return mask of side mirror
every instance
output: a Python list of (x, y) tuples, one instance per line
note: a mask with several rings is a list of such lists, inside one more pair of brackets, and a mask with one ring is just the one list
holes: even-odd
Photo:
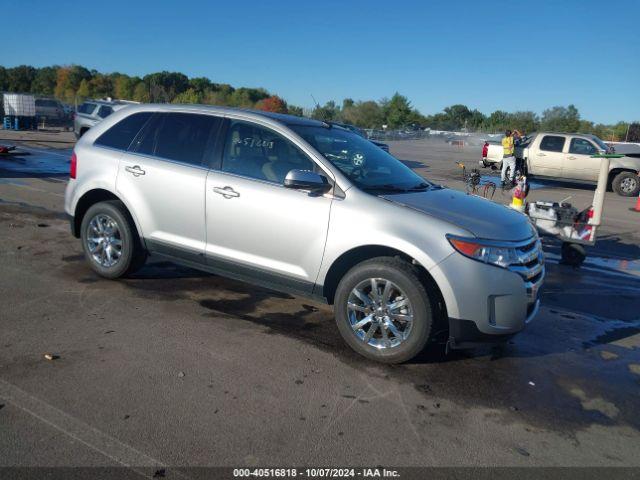
[(284, 180), (284, 187), (293, 189), (306, 190), (318, 193), (324, 193), (331, 189), (331, 185), (328, 181), (327, 178), (312, 171), (308, 170), (292, 169), (294, 170), (289, 171)]

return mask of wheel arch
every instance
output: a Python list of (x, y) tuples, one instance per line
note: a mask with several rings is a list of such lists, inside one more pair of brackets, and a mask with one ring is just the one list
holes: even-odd
[(84, 193), (77, 202), (74, 210), (73, 225), (73, 233), (76, 238), (80, 238), (81, 233), (80, 232), (83, 218), (89, 208), (97, 203), (105, 201), (111, 201), (115, 200), (121, 202), (124, 206), (138, 234), (138, 237), (144, 246), (144, 239), (139, 225), (126, 202), (111, 191), (101, 188), (94, 188)]
[(326, 300), (328, 304), (333, 304), (337, 287), (341, 279), (351, 268), (360, 263), (367, 260), (378, 257), (398, 257), (410, 263), (417, 269), (419, 277), (429, 292), (434, 293), (436, 302), (436, 321), (435, 330), (446, 329), (448, 325), (446, 304), (440, 288), (437, 283), (422, 264), (410, 255), (397, 249), (382, 245), (365, 245), (359, 246), (345, 252), (336, 259), (329, 268), (325, 277), (321, 294)]
[(615, 167), (609, 170), (609, 182), (610, 182), (620, 173), (625, 172), (629, 172), (634, 174), (638, 174), (638, 170), (634, 170), (633, 168), (627, 167)]

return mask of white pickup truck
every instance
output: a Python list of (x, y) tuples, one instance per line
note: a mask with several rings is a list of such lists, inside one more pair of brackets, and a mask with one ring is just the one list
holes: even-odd
[[(537, 133), (524, 138), (515, 150), (516, 157), (524, 168), (528, 176), (533, 178), (566, 180), (574, 182), (596, 184), (600, 166), (600, 159), (591, 157), (597, 154), (612, 153), (612, 149), (596, 136), (587, 134), (545, 133)], [(640, 154), (629, 154), (610, 159), (610, 172), (609, 179), (612, 189), (621, 196), (636, 196), (640, 191)], [(486, 159), (481, 162), (486, 166), (494, 165), (501, 169), (503, 152), (501, 144), (490, 143)]]

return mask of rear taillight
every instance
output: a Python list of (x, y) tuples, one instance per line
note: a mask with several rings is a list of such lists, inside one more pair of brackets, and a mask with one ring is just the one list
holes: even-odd
[(76, 178), (77, 168), (77, 157), (74, 150), (72, 154), (70, 162), (70, 176), (71, 180)]

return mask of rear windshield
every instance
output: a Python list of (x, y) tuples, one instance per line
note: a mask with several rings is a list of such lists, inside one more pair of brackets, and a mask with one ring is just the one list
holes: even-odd
[(88, 103), (86, 102), (84, 103), (78, 107), (78, 111), (79, 113), (88, 114), (92, 114), (96, 107), (96, 104), (92, 103)]
[(58, 102), (57, 102), (53, 100), (40, 99), (36, 99), (35, 101), (35, 105), (41, 107), (58, 107)]

